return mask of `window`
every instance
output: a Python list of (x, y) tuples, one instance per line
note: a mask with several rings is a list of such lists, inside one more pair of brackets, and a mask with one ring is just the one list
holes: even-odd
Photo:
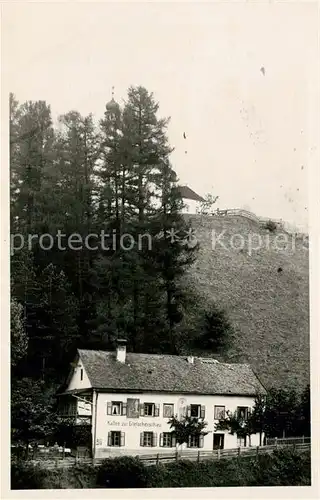
[(125, 434), (124, 432), (116, 431), (110, 431), (108, 434), (108, 446), (117, 447), (124, 446), (125, 444)]
[(188, 443), (188, 447), (191, 448), (201, 448), (203, 447), (204, 439), (204, 435), (202, 434), (198, 435), (193, 435), (189, 436)]
[(151, 432), (144, 432), (143, 435), (143, 446), (148, 447), (148, 446), (152, 446), (153, 438), (153, 433)]
[(176, 445), (176, 441), (175, 434), (171, 432), (165, 432), (160, 434), (160, 447), (175, 447)]
[(200, 405), (191, 405), (190, 414), (191, 417), (199, 417), (200, 415)]
[(237, 409), (237, 414), (239, 419), (243, 419), (246, 420), (248, 416), (248, 407), (244, 407), (238, 406)]
[(82, 382), (83, 378), (83, 369), (81, 369), (80, 372), (80, 379)]
[(112, 415), (121, 415), (122, 403), (120, 402), (112, 402), (112, 412), (111, 410)]
[(213, 449), (223, 449), (224, 447), (224, 434), (220, 433), (214, 433), (213, 436)]
[(219, 406), (215, 405), (214, 408), (214, 419), (217, 420), (223, 419), (225, 416), (225, 406)]
[(171, 447), (172, 445), (172, 437), (171, 433), (163, 433), (163, 446), (166, 447)]
[(151, 416), (158, 417), (159, 415), (159, 408), (160, 408), (158, 404), (157, 405), (153, 403), (143, 403), (140, 408), (141, 416)]
[(199, 436), (197, 436), (193, 435), (195, 436), (190, 436), (189, 438), (188, 447), (193, 448), (195, 448), (199, 447)]
[(117, 401), (107, 402), (107, 415), (116, 415), (114, 416), (122, 415), (126, 415), (126, 403), (121, 402)]
[(153, 432), (142, 432), (140, 435), (140, 446), (149, 447), (153, 447), (157, 446), (157, 434)]
[(237, 434), (237, 447), (246, 447), (246, 437), (239, 437)]
[(191, 417), (198, 418), (205, 418), (205, 406), (198, 405), (194, 404), (192, 404), (188, 406), (187, 411), (187, 415)]
[(154, 415), (155, 405), (152, 403), (145, 403), (144, 406), (144, 415), (147, 416), (152, 416)]
[(174, 416), (174, 405), (172, 404), (163, 404), (163, 417), (166, 418), (170, 418)]

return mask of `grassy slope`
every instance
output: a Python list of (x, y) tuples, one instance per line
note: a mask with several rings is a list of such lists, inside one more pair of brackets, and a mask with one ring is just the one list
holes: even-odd
[[(200, 245), (198, 259), (189, 273), (188, 279), (196, 287), (199, 294), (204, 297), (208, 305), (214, 301), (226, 310), (235, 328), (235, 336), (228, 352), (224, 353), (224, 360), (232, 362), (249, 362), (263, 383), (267, 386), (302, 388), (309, 382), (309, 311), (308, 250), (302, 240), (296, 240), (295, 249), (289, 247), (281, 251), (275, 249), (274, 239), (280, 232), (270, 233), (255, 223), (242, 217), (208, 217), (188, 216)], [(270, 248), (264, 247), (248, 256), (248, 250), (233, 250), (228, 242), (233, 234), (241, 234), (247, 243), (250, 233), (260, 234), (264, 242), (266, 237), (270, 236)], [(213, 229), (217, 235), (224, 230), (223, 242), (230, 250), (225, 250), (218, 245), (212, 250), (212, 233)], [(279, 266), (284, 270), (278, 273)]]

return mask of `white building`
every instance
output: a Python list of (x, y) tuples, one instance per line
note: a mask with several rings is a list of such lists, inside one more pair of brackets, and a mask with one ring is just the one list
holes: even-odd
[(199, 195), (190, 188), (187, 186), (178, 186), (178, 190), (180, 194), (184, 204), (183, 213), (193, 214), (197, 213), (200, 206), (201, 202), (204, 202), (204, 198)]
[[(208, 434), (197, 439), (193, 437), (183, 448), (210, 450), (217, 448), (232, 448), (249, 445), (226, 431), (215, 432), (215, 423), (227, 410), (240, 412), (245, 415), (253, 407), (255, 395), (259, 393), (265, 394), (265, 390), (253, 372), (249, 365), (220, 363), (213, 359), (166, 355), (156, 355), (127, 353), (125, 341), (119, 340), (116, 352), (78, 350), (78, 355), (68, 378), (64, 392), (59, 395), (63, 415), (75, 415), (78, 423), (84, 420), (90, 423), (92, 436), (92, 455), (96, 458), (125, 454), (161, 453), (175, 448), (176, 443), (167, 420), (174, 415), (187, 415), (204, 418), (208, 425), (205, 429)], [(259, 446), (259, 435), (252, 435), (250, 445)]]

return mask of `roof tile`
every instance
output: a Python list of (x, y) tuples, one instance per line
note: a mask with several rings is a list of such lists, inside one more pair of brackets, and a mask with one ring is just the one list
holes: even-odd
[(115, 352), (84, 350), (80, 349), (79, 355), (93, 388), (97, 389), (140, 392), (145, 391), (151, 391), (171, 393), (242, 395), (253, 395), (258, 392), (265, 393), (264, 388), (248, 364), (233, 364), (219, 363), (212, 360), (194, 357), (194, 363), (189, 363), (185, 356), (126, 353), (126, 363), (117, 362)]
[(178, 186), (177, 189), (179, 191), (181, 198), (186, 199), (194, 200), (199, 202), (203, 202), (204, 200), (204, 198), (197, 194), (197, 193), (187, 186)]

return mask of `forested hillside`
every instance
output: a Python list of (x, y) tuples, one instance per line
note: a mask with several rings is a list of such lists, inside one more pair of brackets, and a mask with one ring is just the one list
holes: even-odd
[[(20, 104), (12, 94), (10, 101), (11, 231), (13, 238), (11, 274), (12, 292), (12, 364), (15, 376), (41, 379), (51, 384), (60, 384), (67, 373), (76, 348), (113, 349), (115, 337), (127, 337), (129, 350), (137, 352), (181, 354), (195, 352), (225, 360), (250, 362), (266, 386), (304, 388), (308, 381), (308, 253), (302, 241), (297, 240), (294, 251), (281, 251), (263, 246), (251, 255), (244, 249), (225, 250), (218, 245), (212, 250), (212, 230), (225, 232), (224, 241), (236, 233), (245, 238), (252, 232), (275, 239), (276, 234), (241, 217), (182, 217), (182, 203), (177, 186), (178, 180), (170, 160), (171, 148), (166, 134), (168, 119), (159, 117), (159, 107), (150, 93), (142, 87), (131, 87), (122, 108), (112, 99), (101, 112), (102, 119), (97, 123), (92, 115), (82, 116), (75, 110), (60, 116), (58, 126), (53, 126), (50, 106), (42, 101)], [(193, 246), (192, 227), (199, 244)]]

